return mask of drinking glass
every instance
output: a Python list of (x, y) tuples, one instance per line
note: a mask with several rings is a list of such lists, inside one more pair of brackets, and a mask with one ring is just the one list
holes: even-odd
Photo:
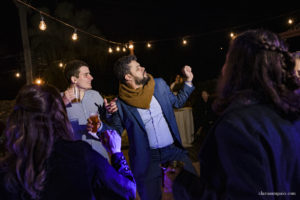
[(74, 85), (73, 90), (74, 88), (74, 93), (75, 97), (72, 101), (72, 103), (79, 103), (80, 101), (80, 91), (76, 85)]
[(99, 117), (98, 112), (94, 112), (90, 113), (89, 119), (92, 121), (92, 126), (93, 124), (92, 131), (90, 132), (94, 133), (97, 133), (97, 125), (100, 121)]

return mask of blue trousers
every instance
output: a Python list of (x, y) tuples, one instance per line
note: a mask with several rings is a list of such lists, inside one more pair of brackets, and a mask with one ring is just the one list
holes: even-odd
[(162, 170), (160, 164), (170, 161), (175, 160), (184, 162), (184, 168), (192, 173), (196, 175), (196, 172), (189, 157), (188, 156), (186, 151), (182, 149), (177, 147), (173, 144), (166, 147), (158, 149), (151, 149), (151, 161), (148, 168), (146, 175), (141, 179), (136, 180), (138, 192), (142, 200), (161, 200), (162, 196), (162, 190), (161, 192), (162, 184)]

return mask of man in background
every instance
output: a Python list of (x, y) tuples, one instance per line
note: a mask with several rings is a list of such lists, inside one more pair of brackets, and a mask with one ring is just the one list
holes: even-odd
[[(93, 79), (88, 66), (84, 61), (78, 60), (72, 60), (66, 64), (64, 72), (65, 77), (69, 84), (69, 88), (63, 93), (63, 99), (66, 106), (68, 117), (72, 125), (76, 139), (79, 139), (85, 141), (91, 145), (93, 149), (100, 153), (103, 156), (109, 160), (109, 157), (107, 152), (98, 137), (95, 133), (88, 132), (86, 125), (88, 119), (92, 113), (100, 115), (104, 115), (103, 109), (101, 109), (104, 101), (101, 95), (97, 91), (93, 90), (91, 83)], [(98, 132), (103, 131), (107, 129), (107, 125), (100, 120), (100, 128), (98, 128)]]

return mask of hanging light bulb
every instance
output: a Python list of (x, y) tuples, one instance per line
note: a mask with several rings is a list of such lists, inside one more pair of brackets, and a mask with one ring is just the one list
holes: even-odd
[(129, 44), (129, 49), (133, 49), (134, 47), (134, 45), (133, 44)]
[(126, 52), (126, 48), (124, 46), (122, 49), (123, 52)]
[(43, 31), (46, 30), (47, 27), (45, 21), (44, 23), (44, 19), (42, 15), (41, 16), (41, 20), (39, 25), (39, 29)]
[(63, 63), (61, 61), (59, 64), (59, 67), (63, 67)]
[(77, 30), (75, 28), (74, 31), (72, 35), (72, 40), (76, 41), (78, 39)]
[(182, 40), (183, 45), (187, 45), (187, 40), (185, 39)]
[(18, 78), (20, 77), (20, 73), (18, 72), (14, 75)]
[(151, 46), (151, 43), (147, 43), (147, 47), (150, 48), (151, 48), (152, 44)]
[(111, 53), (113, 52), (112, 48), (110, 47), (109, 46), (108, 52)]
[(118, 45), (116, 48), (117, 53), (118, 52), (120, 51), (120, 47)]
[(289, 20), (288, 18), (288, 24), (290, 25), (294, 23), (293, 21), (294, 20), (290, 18)]
[(235, 33), (231, 32), (230, 35), (230, 36), (233, 40), (236, 36)]
[(35, 84), (40, 85), (43, 83), (42, 79), (40, 78), (38, 78), (35, 80)]

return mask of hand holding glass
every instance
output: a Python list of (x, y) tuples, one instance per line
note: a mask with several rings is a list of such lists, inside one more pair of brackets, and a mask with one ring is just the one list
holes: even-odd
[[(99, 113), (90, 113), (90, 115), (89, 119), (91, 123), (92, 127), (92, 128), (91, 132), (93, 133), (97, 133), (98, 128), (100, 127), (100, 120), (98, 114)], [(98, 126), (99, 124), (99, 127)]]
[(110, 154), (112, 154), (116, 153), (121, 152), (121, 136), (116, 132), (118, 131), (112, 130), (107, 130), (103, 132), (102, 132), (100, 136), (100, 140), (106, 149)]
[(73, 98), (71, 102), (74, 103), (79, 103), (80, 101), (80, 91), (76, 85), (74, 85), (73, 89), (75, 98), (74, 99)]

